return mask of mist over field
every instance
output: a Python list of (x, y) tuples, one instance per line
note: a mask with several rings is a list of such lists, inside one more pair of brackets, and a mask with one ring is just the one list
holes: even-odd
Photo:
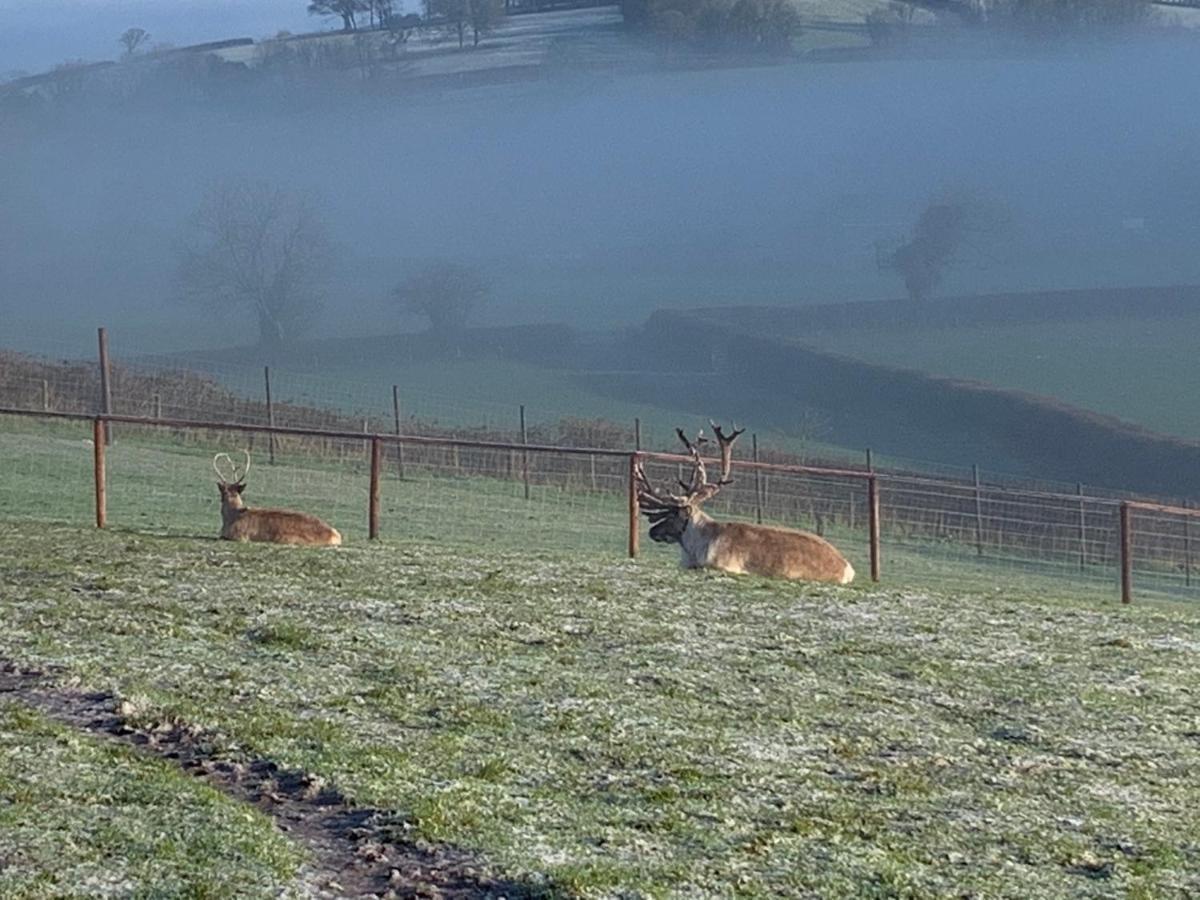
[[(635, 322), (657, 307), (752, 303), (805, 303), (901, 295), (895, 274), (876, 270), (873, 243), (902, 236), (931, 194), (966, 189), (1008, 204), (1013, 222), (1005, 233), (967, 250), (946, 277), (945, 294), (1038, 288), (1185, 282), (1200, 277), (1195, 215), (1200, 189), (1194, 163), (1200, 81), (1190, 48), (1148, 44), (1019, 59), (912, 61), (580, 78), (399, 97), (320, 97), (282, 111), (254, 101), (180, 111), (84, 110), (52, 124), (6, 131), (2, 174), (5, 342), (46, 334), (45, 323), (131, 321), (198, 339), (194, 325), (214, 318), (172, 300), (179, 233), (208, 186), (228, 176), (258, 178), (318, 194), (341, 250), (323, 326), (338, 333), (407, 327), (387, 296), (406, 260), (435, 255), (468, 258), (489, 272), (495, 295), (481, 322), (563, 321), (588, 326)], [(239, 312), (217, 314), (223, 326), (237, 324)]]

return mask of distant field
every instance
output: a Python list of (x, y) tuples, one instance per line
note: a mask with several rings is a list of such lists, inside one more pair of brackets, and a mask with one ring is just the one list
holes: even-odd
[(1200, 333), (1200, 315), (1147, 319), (1106, 319), (1068, 323), (966, 325), (934, 329), (922, 328), (861, 329), (812, 332), (803, 336), (805, 343), (860, 359), (975, 380), (1052, 397), (1076, 406), (1117, 417), (1159, 432), (1200, 439), (1200, 405), (1193, 400), (1197, 369), (1196, 335)]

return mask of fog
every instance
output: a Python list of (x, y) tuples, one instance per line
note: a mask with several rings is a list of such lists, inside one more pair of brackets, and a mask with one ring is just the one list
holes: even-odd
[(129, 27), (141, 27), (150, 33), (152, 43), (180, 46), (241, 36), (257, 38), (273, 35), (282, 29), (297, 32), (317, 30), (330, 22), (306, 15), (306, 3), (295, 0), (147, 0), (0, 0), (0, 11), (5, 27), (0, 30), (0, 75), (17, 69), (34, 73), (68, 60), (82, 59), (90, 61), (116, 58), (121, 50), (116, 38)]
[(635, 324), (656, 308), (902, 297), (900, 279), (876, 268), (875, 243), (900, 239), (930, 198), (946, 191), (967, 192), (1006, 205), (1012, 220), (1004, 232), (972, 240), (938, 290), (943, 295), (1045, 288), (1184, 283), (1200, 280), (1200, 230), (1197, 226), (1200, 77), (1193, 47), (1168, 43), (1126, 45), (939, 60), (800, 65), (696, 71), (571, 74), (518, 84), (403, 92), (318, 90), (181, 104), (110, 104), (5, 124), (0, 179), (0, 344), (28, 348), (90, 347), (96, 324), (108, 323), (148, 350), (253, 342), (256, 323), (244, 309), (201, 309), (178, 300), (177, 274), (181, 234), (207, 187), (227, 177), (256, 178), (317, 194), (339, 251), (317, 334), (373, 334), (420, 327), (389, 294), (411, 262), (434, 256), (477, 264), (492, 283), (492, 298), (476, 319), (481, 323), (565, 322), (589, 329)]

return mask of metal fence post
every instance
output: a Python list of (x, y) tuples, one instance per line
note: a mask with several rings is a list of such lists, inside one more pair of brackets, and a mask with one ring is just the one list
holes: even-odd
[(1086, 509), (1084, 499), (1084, 493), (1082, 481), (1077, 484), (1077, 494), (1080, 498), (1079, 503), (1079, 520), (1078, 524), (1079, 540), (1079, 568), (1081, 572), (1085, 570), (1087, 557), (1086, 540)]
[[(264, 375), (266, 407), (269, 427), (274, 428), (276, 424), (272, 399), (270, 372), (269, 366), (264, 366)], [(269, 463), (273, 465), (275, 462), (275, 455), (276, 445), (274, 432), (268, 434)]]
[(973, 464), (972, 469), (974, 488), (975, 522), (975, 538), (977, 555), (983, 556), (983, 524), (982, 503), (979, 464)]
[(759, 525), (763, 523), (761, 474), (757, 466), (759, 459), (759, 453), (756, 433), (752, 433), (752, 458), (755, 465), (754, 473), (756, 521)]
[[(1185, 586), (1191, 586), (1192, 552), (1191, 516), (1184, 516), (1184, 562)], [(1191, 510), (1191, 502), (1186, 500), (1181, 504), (1185, 510)]]
[[(529, 456), (528, 449), (522, 449), (522, 475), (524, 486), (524, 499), (530, 500), (530, 487)], [(525, 411), (525, 407), (522, 403), (519, 408), (521, 441), (522, 445), (527, 445), (528, 441)]]
[(881, 575), (880, 505), (877, 475), (871, 474), (868, 478), (868, 521), (870, 541), (870, 558), (871, 578), (873, 582), (879, 582)]
[[(401, 434), (401, 408), (398, 390), (398, 386), (394, 384), (392, 387), (392, 392), (394, 419), (394, 425), (395, 433), (398, 438)], [(404, 444), (398, 440), (396, 444), (397, 450), (397, 457), (398, 475), (399, 479), (403, 480), (405, 476)]]
[(629, 455), (628, 474), (628, 495), (627, 499), (628, 525), (628, 554), (630, 558), (637, 558), (639, 550), (639, 525), (636, 476), (639, 462), (639, 454), (635, 452)]
[(1121, 602), (1126, 605), (1132, 602), (1132, 573), (1133, 557), (1131, 511), (1128, 501), (1122, 501), (1119, 508), (1120, 567), (1121, 595)]

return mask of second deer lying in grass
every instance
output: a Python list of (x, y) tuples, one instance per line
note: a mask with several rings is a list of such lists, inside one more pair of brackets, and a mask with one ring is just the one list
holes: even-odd
[(639, 507), (653, 524), (649, 535), (655, 542), (680, 544), (683, 565), (688, 568), (713, 568), (736, 574), (752, 573), (764, 576), (848, 584), (855, 577), (855, 570), (836, 548), (822, 537), (808, 532), (770, 526), (715, 521), (700, 508), (702, 504), (717, 494), (723, 486), (731, 483), (732, 445), (741, 431), (736, 429), (728, 436), (714, 422), (713, 429), (720, 445), (721, 475), (717, 483), (709, 483), (697, 444), (689, 440), (680, 428), (677, 433), (691, 455), (693, 470), (691, 484), (683, 485), (687, 494), (678, 495), (657, 491), (650, 485), (640, 464), (636, 470), (636, 485)]
[[(247, 508), (241, 495), (246, 488), (245, 477), (250, 467), (250, 453), (244, 450), (245, 466), (240, 473), (227, 454), (221, 452), (213, 458), (213, 467), (216, 472), (221, 500), (222, 526), (220, 538), (233, 541), (255, 541), (318, 546), (339, 546), (343, 539), (338, 531), (317, 517), (306, 513), (291, 510)], [(227, 461), (233, 472), (227, 479), (219, 467), (222, 460)]]

